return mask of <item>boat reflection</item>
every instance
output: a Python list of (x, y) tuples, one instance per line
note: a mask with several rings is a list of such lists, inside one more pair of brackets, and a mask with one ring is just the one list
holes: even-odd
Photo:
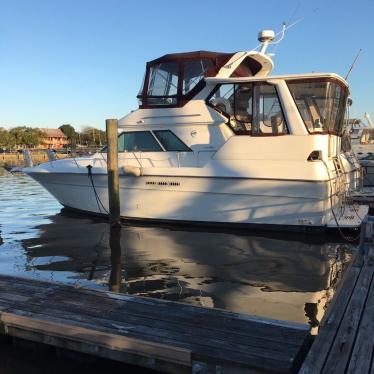
[(22, 241), (28, 257), (27, 271), (36, 272), (43, 277), (73, 283), (108, 288), (113, 291), (143, 296), (160, 298), (209, 307), (221, 308), (233, 311), (298, 322), (307, 322), (316, 327), (323, 314), (326, 303), (330, 300), (345, 265), (351, 258), (349, 245), (335, 243), (311, 243), (293, 239), (253, 236), (245, 234), (197, 231), (144, 226), (123, 226), (121, 231), (110, 230), (108, 223), (84, 217), (71, 217), (64, 212), (50, 217), (51, 223), (38, 226), (39, 237)]

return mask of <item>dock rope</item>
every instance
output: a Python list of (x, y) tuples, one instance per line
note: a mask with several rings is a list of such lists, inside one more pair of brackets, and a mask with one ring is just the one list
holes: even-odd
[(92, 172), (92, 165), (87, 165), (88, 174), (89, 180), (90, 178), (91, 185), (93, 189), (94, 194), (97, 204), (98, 208), (100, 213), (102, 213), (102, 208), (104, 212), (109, 215), (109, 213), (108, 211), (103, 204), (96, 190), (96, 186), (95, 188)]

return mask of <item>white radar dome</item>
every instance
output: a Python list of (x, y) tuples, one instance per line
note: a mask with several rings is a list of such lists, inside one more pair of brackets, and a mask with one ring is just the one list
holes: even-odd
[(258, 40), (262, 43), (267, 42), (271, 42), (275, 37), (275, 32), (272, 30), (262, 30), (264, 31), (260, 31), (258, 35)]

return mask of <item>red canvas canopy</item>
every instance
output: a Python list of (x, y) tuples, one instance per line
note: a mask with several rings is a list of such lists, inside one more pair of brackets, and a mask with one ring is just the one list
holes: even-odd
[[(215, 77), (223, 66), (232, 58), (235, 53), (226, 53), (206, 51), (196, 51), (192, 52), (168, 54), (147, 63), (144, 82), (138, 97), (140, 101), (140, 108), (161, 107), (181, 107), (205, 87), (204, 77)], [(243, 77), (255, 75), (262, 67), (259, 62), (247, 56), (230, 76), (235, 77)]]

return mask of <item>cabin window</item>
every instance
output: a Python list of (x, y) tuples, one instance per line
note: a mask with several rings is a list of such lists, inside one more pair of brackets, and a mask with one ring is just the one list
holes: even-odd
[(253, 126), (252, 135), (280, 135), (288, 133), (280, 103), (278, 97), (275, 86), (268, 84), (254, 84), (253, 100), (254, 106), (253, 111), (254, 115), (253, 120)]
[(163, 151), (161, 147), (155, 138), (150, 131), (134, 131), (132, 132), (126, 132), (119, 135), (118, 142), (118, 152), (159, 152)]
[(301, 116), (309, 133), (328, 133), (336, 135), (342, 135), (344, 124), (344, 116), (348, 92), (347, 88), (337, 81), (332, 79), (314, 79), (312, 80), (292, 80), (287, 82), (288, 86), (297, 106)]
[(164, 62), (156, 65), (150, 68), (150, 74), (148, 88), (147, 92), (148, 96), (148, 104), (153, 105), (172, 105), (177, 103), (178, 83), (179, 70), (179, 66), (178, 62)]
[(224, 84), (219, 86), (209, 100), (209, 104), (229, 118), (228, 123), (236, 135), (269, 136), (274, 136), (287, 134), (288, 130), (285, 122), (283, 113), (275, 86), (265, 83), (259, 83), (230, 84)]
[(171, 151), (188, 152), (192, 150), (178, 138), (172, 131), (168, 130), (155, 130), (153, 132), (166, 151)]
[(185, 62), (184, 64), (183, 87), (182, 91), (183, 95), (187, 94), (203, 79), (212, 63), (210, 59), (194, 59)]

